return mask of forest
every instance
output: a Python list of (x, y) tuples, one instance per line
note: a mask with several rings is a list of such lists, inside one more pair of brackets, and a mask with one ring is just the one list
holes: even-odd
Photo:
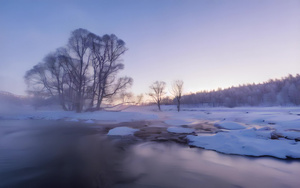
[(215, 107), (220, 106), (230, 107), (247, 106), (277, 106), (300, 105), (300, 74), (295, 75), (297, 76), (289, 75), (280, 79), (271, 79), (266, 82), (258, 84), (249, 84), (241, 85), (236, 87), (232, 87), (225, 89), (221, 89), (210, 91), (203, 91), (182, 96), (181, 104), (196, 104)]

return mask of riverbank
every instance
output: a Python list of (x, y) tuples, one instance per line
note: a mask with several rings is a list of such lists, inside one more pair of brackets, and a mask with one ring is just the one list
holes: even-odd
[(156, 106), (133, 106), (122, 111), (104, 111), (80, 113), (51, 110), (36, 111), (32, 110), (21, 110), (12, 112), (0, 113), (0, 119), (7, 119), (22, 120), (31, 119), (50, 120), (76, 122), (99, 125), (105, 128), (107, 133), (112, 129), (116, 127), (126, 127), (138, 129), (133, 134), (136, 138), (158, 141), (165, 141), (170, 140), (224, 153), (251, 156), (271, 156), (284, 159), (291, 158), (300, 158), (300, 107), (255, 107), (233, 108), (207, 108), (183, 107), (181, 112), (177, 112), (175, 106), (162, 106), (162, 111), (158, 111)]

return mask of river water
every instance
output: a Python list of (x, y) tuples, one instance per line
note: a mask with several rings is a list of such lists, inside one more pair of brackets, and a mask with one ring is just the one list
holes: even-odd
[(259, 158), (220, 154), (216, 152), (186, 146), (171, 142), (163, 142), (165, 143), (135, 141), (130, 138), (107, 137), (99, 126), (73, 122), (28, 120), (24, 121), (6, 120), (0, 120), (0, 187), (32, 188), (77, 187), (150, 188), (188, 188), (213, 187), (300, 187), (300, 160), (281, 160), (268, 157)]

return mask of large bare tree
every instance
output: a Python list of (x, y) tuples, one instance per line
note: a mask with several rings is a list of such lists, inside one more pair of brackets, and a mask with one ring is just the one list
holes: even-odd
[(150, 86), (151, 92), (149, 93), (149, 97), (150, 95), (154, 101), (158, 106), (159, 111), (161, 111), (161, 102), (163, 98), (163, 97), (165, 94), (166, 83), (162, 81), (156, 81)]
[(92, 64), (94, 75), (94, 80), (92, 88), (93, 94), (92, 93), (91, 107), (95, 101), (96, 103), (96, 110), (99, 110), (103, 99), (111, 97), (128, 86), (132, 84), (133, 80), (128, 77), (124, 77), (117, 79), (116, 78), (117, 73), (124, 68), (124, 64), (120, 62), (120, 58), (127, 50), (127, 49), (123, 40), (117, 38), (115, 35), (105, 35), (101, 37), (91, 33), (90, 36), (91, 43), (90, 47), (92, 52)]
[(183, 86), (184, 82), (181, 80), (175, 80), (172, 85), (172, 90), (171, 92), (174, 97), (175, 97), (177, 104), (177, 108), (178, 112), (180, 111), (181, 99), (183, 90)]
[(75, 30), (71, 33), (71, 37), (69, 39), (68, 46), (70, 50), (70, 56), (72, 57), (70, 62), (72, 67), (74, 67), (73, 71), (75, 71), (74, 79), (75, 83), (76, 97), (75, 108), (76, 112), (81, 112), (83, 108), (84, 100), (86, 92), (88, 79), (87, 76), (88, 70), (90, 63), (92, 54), (89, 47), (90, 42), (89, 38), (89, 34), (90, 32), (84, 29), (80, 28)]
[(124, 42), (113, 35), (105, 35), (102, 37), (96, 35), (84, 29), (77, 29), (72, 32), (67, 45), (65, 48), (59, 48), (57, 51), (46, 56), (43, 61), (35, 66), (25, 74), (25, 80), (28, 86), (28, 90), (36, 95), (51, 96), (57, 96), (64, 110), (74, 110), (80, 113), (84, 108), (87, 109), (99, 110), (102, 103), (103, 99), (111, 99), (121, 91), (132, 85), (133, 81), (131, 77), (117, 77), (118, 72), (124, 68), (121, 57), (127, 49)]

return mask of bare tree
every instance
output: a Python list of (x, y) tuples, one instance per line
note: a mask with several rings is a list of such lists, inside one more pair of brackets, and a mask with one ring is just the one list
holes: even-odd
[(34, 95), (39, 94), (46, 97), (51, 96), (53, 93), (50, 85), (47, 78), (46, 69), (43, 63), (39, 63), (36, 65), (31, 69), (27, 71), (24, 77), (26, 84), (28, 85), (27, 92)]
[(144, 95), (142, 94), (140, 94), (136, 96), (136, 105), (141, 105), (143, 103)]
[(75, 110), (80, 113), (83, 109), (100, 110), (103, 99), (111, 100), (120, 92), (125, 90), (132, 85), (133, 79), (129, 77), (117, 77), (118, 72), (124, 68), (124, 65), (120, 59), (127, 49), (125, 46), (125, 42), (113, 35), (106, 35), (100, 37), (84, 29), (77, 29), (72, 32), (66, 48), (59, 48), (57, 51), (46, 56), (43, 61), (35, 66), (30, 70), (26, 72), (25, 79), (29, 91), (39, 95), (58, 97), (64, 110)]
[(150, 87), (150, 89), (153, 91), (149, 93), (149, 97), (150, 95), (154, 101), (158, 106), (159, 111), (161, 111), (161, 107), (160, 107), (162, 99), (165, 94), (165, 90), (164, 92), (166, 85), (166, 83), (162, 81), (157, 81), (153, 83)]
[(34, 96), (41, 98), (57, 97), (59, 100), (59, 102), (64, 110), (73, 110), (75, 98), (71, 91), (72, 87), (72, 84), (67, 67), (66, 66), (65, 58), (61, 58), (61, 54), (63, 53), (64, 49), (58, 49), (55, 53), (51, 53), (46, 56), (45, 57), (42, 62), (35, 66), (30, 70), (26, 72), (25, 77), (24, 77), (28, 87), (28, 92)]
[(175, 80), (172, 85), (172, 90), (171, 92), (174, 97), (175, 97), (177, 104), (177, 108), (178, 112), (180, 111), (181, 99), (183, 90), (183, 86), (184, 82), (181, 80)]
[(90, 46), (92, 53), (92, 65), (94, 74), (92, 90), (93, 90), (92, 101), (96, 100), (96, 105), (95, 109), (99, 110), (102, 102), (104, 98), (109, 98), (113, 95), (117, 94), (120, 91), (132, 85), (132, 79), (128, 77), (124, 77), (122, 78), (116, 79), (116, 74), (125, 67), (121, 62), (120, 57), (128, 50), (125, 46), (125, 42), (118, 38), (114, 35), (104, 35), (102, 38), (90, 32), (90, 39), (91, 43)]
[(73, 57), (71, 62), (71, 66), (75, 69), (73, 70), (75, 73), (73, 79), (74, 79), (76, 88), (75, 87), (76, 93), (76, 102), (75, 104), (76, 112), (81, 112), (83, 108), (84, 99), (87, 87), (87, 80), (88, 82), (87, 75), (88, 69), (91, 59), (91, 53), (89, 50), (89, 31), (80, 28), (75, 30), (71, 33), (71, 37), (69, 39), (68, 46), (70, 50), (70, 56)]

